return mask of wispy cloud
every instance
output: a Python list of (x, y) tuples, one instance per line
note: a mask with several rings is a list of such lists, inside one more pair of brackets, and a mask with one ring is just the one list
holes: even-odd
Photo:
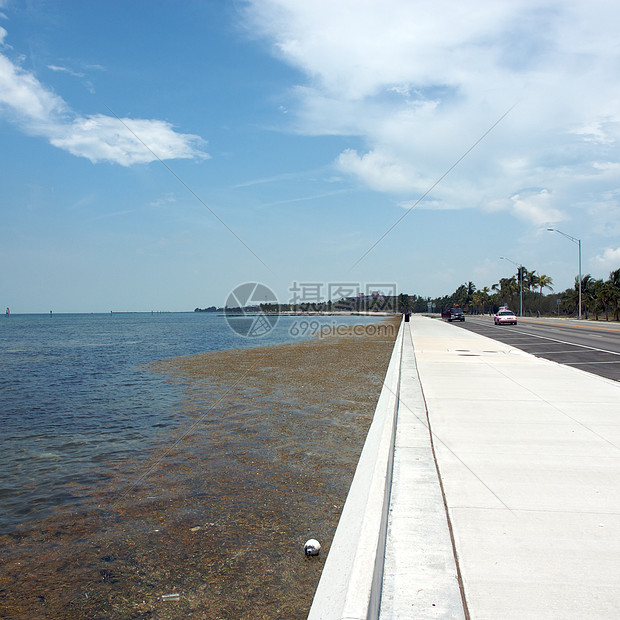
[(77, 72), (69, 68), (63, 66), (53, 65), (48, 65), (48, 69), (49, 69), (55, 72), (63, 72), (75, 77), (81, 78), (85, 77), (85, 73)]
[[(0, 54), (0, 115), (13, 122), (29, 135), (47, 139), (52, 145), (95, 163), (109, 162), (127, 166), (159, 160), (205, 158), (210, 157), (203, 151), (204, 141), (197, 135), (178, 133), (170, 123), (155, 119), (143, 119), (117, 118), (101, 114), (84, 116), (74, 112), (66, 102), (38, 80), (36, 76), (13, 62), (4, 54)], [(49, 66), (53, 71), (63, 71), (80, 78), (80, 74), (59, 66)], [(6, 31), (0, 27), (0, 44), (6, 37)]]
[(134, 213), (140, 210), (138, 209), (129, 209), (107, 213), (100, 214), (93, 218), (95, 220), (99, 220), (120, 217)]
[(257, 179), (253, 179), (237, 184), (232, 187), (235, 189), (249, 187), (259, 185), (272, 183), (279, 182), (283, 180), (288, 180), (298, 178), (302, 173), (283, 173), (285, 174), (275, 175), (271, 176)]
[[(95, 88), (93, 82), (89, 79), (88, 74), (83, 71), (77, 70), (65, 65), (59, 65), (51, 64), (46, 67), (56, 73), (63, 73), (78, 79), (91, 94), (95, 94)], [(84, 66), (84, 69), (90, 71), (106, 71), (105, 66), (89, 64)]]
[(160, 207), (167, 206), (172, 204), (176, 204), (178, 201), (175, 195), (170, 193), (168, 193), (163, 196), (149, 203), (148, 207)]
[[(273, 183), (278, 183), (289, 180), (306, 179), (318, 176), (322, 176), (327, 172), (327, 168), (323, 167), (314, 169), (297, 171), (293, 172), (280, 174), (256, 179), (251, 179), (233, 186), (235, 189)], [(333, 182), (337, 180), (332, 177), (329, 181)]]
[(347, 189), (343, 189), (330, 192), (325, 192), (318, 194), (307, 196), (285, 199), (264, 204), (263, 206), (266, 207), (277, 206), (283, 204), (290, 204), (309, 201), (313, 201), (332, 196), (345, 194), (351, 191)]

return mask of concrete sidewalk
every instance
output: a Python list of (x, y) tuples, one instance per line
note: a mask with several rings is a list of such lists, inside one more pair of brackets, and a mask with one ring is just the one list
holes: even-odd
[[(463, 585), (467, 613), (474, 619), (559, 619), (620, 618), (620, 384), (520, 352), (505, 345), (435, 319), (415, 316), (410, 324), (415, 359), (434, 440), (434, 447)], [(419, 590), (418, 584), (429, 582), (418, 566), (402, 572), (406, 546), (412, 542), (416, 526), (405, 498), (415, 499), (421, 488), (414, 478), (404, 479), (399, 472), (407, 443), (418, 441), (424, 420), (419, 410), (404, 399), (399, 409), (381, 617), (423, 617), (406, 612), (412, 606), (403, 593)], [(452, 576), (445, 529), (440, 535), (449, 583)], [(462, 617), (464, 612), (451, 604), (432, 617)], [(427, 513), (443, 520), (436, 494), (429, 502)], [(407, 384), (414, 373), (402, 373), (400, 393), (407, 392)], [(407, 420), (404, 412), (413, 408), (417, 412)]]

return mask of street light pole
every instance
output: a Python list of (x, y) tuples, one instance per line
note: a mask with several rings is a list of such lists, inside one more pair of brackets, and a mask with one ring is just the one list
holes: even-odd
[(557, 229), (551, 228), (547, 228), (548, 231), (556, 232), (578, 245), (578, 262), (579, 274), (578, 276), (579, 280), (578, 284), (579, 298), (579, 302), (578, 319), (581, 320), (582, 316), (582, 282), (581, 259), (581, 240), (571, 236)]
[(523, 266), (518, 264), (510, 259), (505, 257), (500, 257), (500, 258), (508, 261), (518, 267), (519, 273), (520, 279), (519, 277), (520, 283), (520, 312), (519, 314), (522, 318), (523, 300)]

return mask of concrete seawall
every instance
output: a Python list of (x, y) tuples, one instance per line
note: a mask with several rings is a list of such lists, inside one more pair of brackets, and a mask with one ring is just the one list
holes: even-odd
[[(375, 413), (314, 599), (309, 616), (310, 620), (356, 620), (380, 618), (464, 618), (453, 551), (440, 484), (435, 464), (423, 399), (415, 363), (410, 324), (402, 322), (400, 328)], [(412, 486), (416, 486), (415, 496), (410, 493)]]
[(387, 500), (391, 481), (404, 326), (402, 322), (395, 344), (373, 420), (367, 436), (349, 492), (314, 599), (309, 618), (315, 620), (377, 617), (380, 602), (381, 582), (387, 523)]

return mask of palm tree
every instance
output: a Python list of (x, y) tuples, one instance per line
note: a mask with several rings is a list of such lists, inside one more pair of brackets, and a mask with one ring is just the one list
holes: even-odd
[(481, 292), (477, 291), (472, 294), (472, 302), (477, 314), (483, 312), (484, 302), (484, 297)]
[(467, 289), (467, 285), (464, 284), (459, 286), (456, 290), (453, 295), (453, 305), (458, 305), (462, 307), (466, 307), (469, 300), (469, 297)]
[[(587, 274), (581, 278), (582, 303), (585, 307), (585, 319), (588, 320), (588, 310), (591, 308), (596, 296), (595, 288), (595, 279), (589, 274)], [(575, 277), (575, 290), (579, 291), (579, 278)]]
[(611, 292), (613, 295), (613, 299), (615, 320), (618, 321), (619, 319), (620, 293), (620, 268), (611, 272), (607, 281), (610, 285)]
[(535, 289), (539, 287), (539, 283), (540, 277), (541, 276), (537, 275), (535, 269), (527, 274), (527, 281), (528, 289)]
[(500, 306), (503, 302), (501, 298), (501, 287), (500, 283), (495, 283), (491, 285), (491, 289), (494, 293), (491, 298), (493, 311), (495, 307)]
[(553, 291), (552, 285), (553, 281), (551, 277), (545, 274), (541, 274), (538, 278), (538, 285), (540, 289), (541, 296), (543, 288)]
[(506, 302), (509, 298), (510, 304), (508, 305), (514, 306), (514, 299), (519, 295), (519, 284), (515, 275), (508, 278), (501, 278), (497, 284), (492, 285), (492, 289), (498, 291), (502, 302)]
[(569, 314), (573, 314), (573, 312), (577, 309), (578, 305), (578, 288), (574, 287), (566, 290), (561, 295), (561, 306), (563, 310)]
[(486, 313), (486, 306), (489, 301), (489, 295), (491, 291), (491, 289), (487, 286), (485, 286), (479, 291), (483, 299), (483, 313)]
[(594, 284), (593, 289), (594, 287), (595, 301), (594, 299), (595, 307), (595, 317), (598, 321), (598, 311), (604, 311), (607, 322), (609, 319), (609, 307), (613, 304), (614, 298), (614, 288), (609, 281), (605, 282), (598, 280)]
[(537, 284), (540, 290), (539, 305), (539, 315), (540, 311), (543, 293), (543, 288), (548, 288), (552, 293), (553, 289), (552, 286), (553, 282), (552, 278), (544, 274), (539, 275), (541, 276), (537, 276), (537, 280), (538, 280)]

